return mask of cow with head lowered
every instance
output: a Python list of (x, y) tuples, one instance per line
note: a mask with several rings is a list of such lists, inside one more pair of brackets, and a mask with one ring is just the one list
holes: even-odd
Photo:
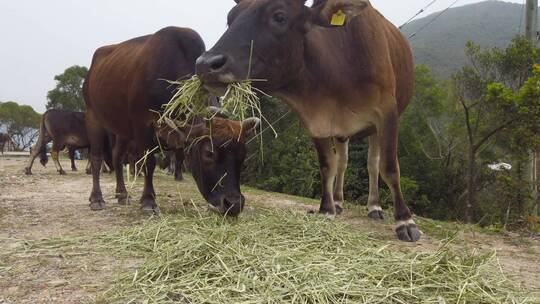
[[(163, 79), (174, 80), (184, 78), (194, 74), (196, 60), (205, 50), (204, 43), (197, 33), (188, 28), (167, 27), (153, 34), (129, 40), (119, 44), (102, 47), (95, 52), (89, 72), (84, 83), (83, 88), (87, 109), (87, 130), (91, 145), (91, 152), (93, 179), (93, 187), (90, 197), (90, 209), (95, 210), (102, 210), (105, 206), (99, 180), (99, 169), (103, 160), (101, 142), (107, 131), (114, 134), (113, 164), (115, 168), (119, 168), (126, 150), (130, 144), (137, 160), (146, 155), (143, 171), (145, 175), (143, 192), (140, 201), (141, 209), (148, 212), (159, 212), (153, 182), (153, 177), (156, 161), (154, 154), (145, 152), (152, 150), (157, 146), (156, 133), (172, 149), (186, 148), (186, 157), (200, 192), (210, 204), (224, 214), (236, 216), (243, 210), (245, 200), (240, 191), (240, 172), (246, 153), (245, 136), (259, 124), (258, 119), (251, 119), (241, 122), (216, 117), (209, 121), (184, 125), (171, 120), (160, 123), (158, 112), (162, 110), (162, 106), (172, 98), (173, 92), (169, 83)], [(125, 184), (122, 170), (115, 170), (117, 182), (116, 196), (122, 205), (130, 201)]]
[[(87, 135), (85, 121), (85, 113), (81, 112), (59, 109), (50, 109), (43, 114), (41, 120), (38, 140), (31, 150), (30, 157), (24, 170), (26, 175), (31, 175), (34, 161), (39, 156), (41, 165), (45, 166), (48, 162), (47, 149), (47, 144), (52, 142), (51, 154), (55, 166), (59, 174), (64, 175), (66, 174), (59, 161), (59, 155), (62, 150), (68, 148), (72, 171), (77, 171), (74, 159), (75, 157), (75, 150), (89, 148), (90, 144)], [(110, 157), (106, 157), (107, 162), (110, 166)], [(111, 150), (107, 145), (107, 151)], [(106, 156), (110, 154), (106, 152)]]
[(197, 73), (209, 89), (220, 92), (230, 83), (244, 80), (247, 74), (253, 79), (266, 80), (254, 82), (255, 86), (269, 94), (280, 98), (294, 110), (313, 139), (319, 157), (323, 188), (320, 213), (334, 215), (342, 211), (344, 175), (347, 167), (349, 138), (356, 135), (369, 136), (368, 168), (370, 183), (368, 205), (369, 217), (382, 220), (383, 214), (379, 201), (378, 186), (379, 173), (391, 190), (394, 203), (395, 230), (399, 239), (405, 241), (417, 241), (421, 234), (404, 200), (400, 186), (400, 172), (397, 154), (399, 118), (411, 100), (414, 83), (414, 69), (411, 48), (401, 33), (374, 8), (368, 0), (315, 0), (311, 8), (305, 5), (306, 0), (234, 0), (238, 3), (229, 13), (227, 18), (228, 28), (213, 48), (203, 54), (197, 61)]

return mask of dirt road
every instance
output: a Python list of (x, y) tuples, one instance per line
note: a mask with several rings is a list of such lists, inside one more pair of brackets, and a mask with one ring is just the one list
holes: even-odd
[[(58, 175), (52, 166), (44, 168), (38, 164), (33, 168), (34, 176), (25, 176), (22, 172), (26, 158), (0, 157), (0, 304), (13, 303), (93, 303), (101, 301), (100, 296), (120, 274), (134, 271), (141, 261), (134, 258), (121, 260), (108, 255), (106, 251), (98, 250), (93, 254), (75, 252), (67, 256), (46, 254), (46, 250), (39, 254), (25, 252), (23, 240), (37, 240), (57, 237), (84, 236), (117, 231), (137, 224), (147, 219), (138, 210), (137, 206), (118, 206), (113, 198), (114, 178), (106, 173), (102, 179), (103, 193), (110, 206), (103, 212), (92, 212), (88, 207), (88, 198), (91, 187), (91, 179), (83, 172), (85, 163), (78, 162), (80, 172), (70, 172), (65, 176)], [(463, 247), (497, 251), (504, 272), (527, 290), (540, 296), (540, 242), (532, 239), (464, 232), (459, 237)], [(166, 214), (176, 213), (183, 200), (194, 199), (198, 204), (205, 205), (191, 179), (178, 183), (170, 176), (159, 172), (155, 183), (162, 212)], [(290, 208), (312, 208), (313, 201), (245, 188), (251, 209), (260, 205)], [(360, 230), (376, 231), (376, 235), (387, 240), (394, 238), (390, 223), (375, 223), (362, 216), (358, 210), (346, 211), (341, 220), (346, 220)], [(408, 245), (395, 241), (395, 246), (412, 246), (428, 250), (437, 246), (440, 240), (427, 231), (419, 244)], [(140, 179), (131, 190), (135, 198), (140, 194)], [(68, 161), (63, 161), (64, 168), (69, 168)]]

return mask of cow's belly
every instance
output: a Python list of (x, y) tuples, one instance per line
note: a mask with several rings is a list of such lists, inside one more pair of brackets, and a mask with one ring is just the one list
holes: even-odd
[(340, 137), (350, 137), (362, 131), (373, 127), (377, 125), (378, 117), (376, 109), (368, 109), (359, 107), (355, 109), (351, 109), (347, 104), (339, 103), (330, 100), (328, 101), (314, 102), (306, 106), (298, 106), (298, 104), (289, 104), (297, 113), (304, 126), (307, 130), (310, 136), (317, 138)]
[(79, 136), (75, 135), (68, 135), (65, 140), (65, 144), (74, 147), (85, 147), (89, 145), (86, 139), (80, 138)]
[(362, 131), (374, 126), (374, 122), (369, 117), (362, 115), (352, 115), (349, 117), (342, 116), (338, 118), (322, 114), (320, 115), (315, 115), (308, 117), (302, 117), (301, 120), (311, 137), (316, 138), (341, 137), (350, 137)]

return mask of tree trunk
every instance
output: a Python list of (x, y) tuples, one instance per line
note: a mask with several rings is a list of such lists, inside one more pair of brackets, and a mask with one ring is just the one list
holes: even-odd
[(538, 179), (538, 153), (539, 152), (535, 151), (531, 154), (530, 183), (532, 192), (531, 194), (533, 206), (533, 215), (535, 216), (539, 216), (539, 195), (538, 190), (539, 186)]
[(468, 158), (467, 179), (467, 195), (465, 213), (465, 221), (468, 223), (472, 223), (473, 219), (473, 208), (475, 204), (475, 196), (476, 192), (475, 185), (475, 178), (476, 154), (472, 147), (470, 149)]

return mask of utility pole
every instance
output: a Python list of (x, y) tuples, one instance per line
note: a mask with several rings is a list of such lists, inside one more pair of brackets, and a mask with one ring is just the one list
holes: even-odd
[(538, 0), (527, 0), (526, 3), (525, 29), (525, 37), (530, 40), (536, 45), (536, 43), (538, 32)]
[[(528, 39), (536, 46), (538, 41), (538, 0), (526, 0), (525, 37)], [(534, 215), (539, 216), (539, 197), (538, 192), (539, 188), (538, 179), (538, 166), (537, 168), (538, 160), (538, 153), (536, 149), (535, 151), (531, 151), (529, 158), (530, 158), (530, 163), (529, 167), (531, 191), (534, 207)]]

